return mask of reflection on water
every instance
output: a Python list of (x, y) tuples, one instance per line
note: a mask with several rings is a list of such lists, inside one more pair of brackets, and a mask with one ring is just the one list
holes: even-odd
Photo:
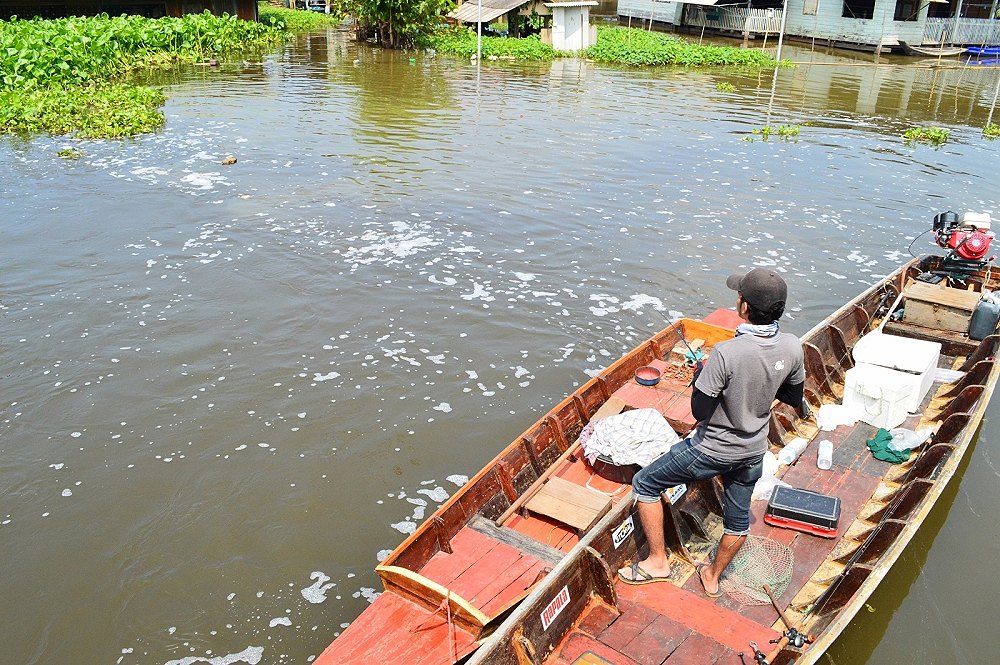
[[(4, 282), (0, 313), (8, 396), (0, 425), (0, 553), (6, 566), (0, 589), (12, 610), (0, 630), (10, 663), (301, 663), (319, 652), (376, 594), (375, 563), (548, 405), (672, 318), (732, 304), (722, 276), (758, 264), (784, 271), (793, 291), (785, 328), (801, 334), (839, 303), (906, 259), (909, 242), (943, 209), (998, 211), (994, 145), (980, 137), (999, 73), (992, 70), (933, 69), (789, 47), (789, 59), (813, 63), (773, 73), (610, 67), (575, 59), (543, 63), (485, 63), (481, 70), (457, 58), (363, 48), (342, 31), (303, 37), (278, 54), (159, 72), (148, 80), (168, 87), (167, 125), (161, 133), (124, 142), (41, 138), (0, 143)], [(964, 603), (943, 560), (968, 541), (965, 570), (992, 560), (996, 467), (989, 446), (978, 446), (952, 509), (937, 510), (946, 538), (921, 535), (916, 581), (881, 590), (873, 603), (896, 609), (831, 652), (839, 662), (904, 662), (906, 631), (921, 631), (928, 596), (942, 617), (960, 616)], [(988, 662), (971, 639), (920, 645), (930, 662)], [(946, 126), (952, 137), (941, 149), (903, 144), (901, 132), (913, 125)], [(793, 140), (744, 141), (769, 120), (803, 127)], [(80, 160), (58, 160), (54, 153), (69, 143), (84, 153)], [(945, 623), (948, 635), (963, 638), (968, 628)], [(912, 251), (931, 249), (924, 236)]]

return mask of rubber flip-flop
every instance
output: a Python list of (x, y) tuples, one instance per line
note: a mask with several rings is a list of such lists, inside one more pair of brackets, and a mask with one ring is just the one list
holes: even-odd
[(653, 576), (640, 567), (638, 563), (632, 563), (630, 567), (623, 568), (618, 571), (618, 578), (625, 583), (632, 585), (642, 585), (669, 581), (668, 577)]
[(697, 565), (696, 573), (706, 596), (713, 598), (717, 598), (722, 596), (721, 586), (714, 592), (709, 591), (705, 584), (704, 580), (701, 574), (702, 569), (706, 567), (709, 564), (704, 563)]

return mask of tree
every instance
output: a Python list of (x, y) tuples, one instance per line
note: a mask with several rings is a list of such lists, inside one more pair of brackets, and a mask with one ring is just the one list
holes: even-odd
[(412, 45), (415, 37), (433, 32), (442, 21), (442, 16), (454, 7), (454, 0), (342, 0), (342, 8), (345, 13), (355, 17), (358, 23), (358, 38), (374, 37), (380, 45), (391, 48), (400, 48)]

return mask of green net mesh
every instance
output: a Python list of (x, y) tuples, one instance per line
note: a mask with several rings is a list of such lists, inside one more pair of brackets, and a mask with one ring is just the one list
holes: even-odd
[(749, 535), (740, 550), (723, 573), (719, 587), (731, 598), (744, 605), (762, 605), (771, 603), (762, 586), (768, 585), (776, 598), (787, 589), (791, 579), (793, 567), (793, 553), (788, 547), (774, 540), (753, 535)]

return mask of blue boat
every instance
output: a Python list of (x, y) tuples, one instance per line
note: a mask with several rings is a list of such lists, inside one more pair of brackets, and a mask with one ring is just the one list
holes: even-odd
[(979, 57), (995, 57), (1000, 56), (1000, 46), (977, 47), (973, 46), (970, 46), (965, 49), (970, 54)]

